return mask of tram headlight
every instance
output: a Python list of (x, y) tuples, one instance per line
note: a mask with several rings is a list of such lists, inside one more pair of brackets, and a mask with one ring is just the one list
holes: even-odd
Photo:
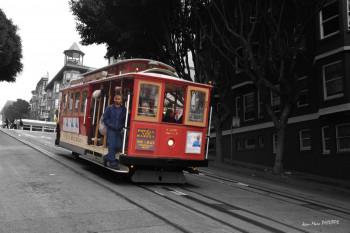
[(174, 139), (169, 139), (168, 142), (168, 146), (170, 147), (174, 146), (175, 142)]

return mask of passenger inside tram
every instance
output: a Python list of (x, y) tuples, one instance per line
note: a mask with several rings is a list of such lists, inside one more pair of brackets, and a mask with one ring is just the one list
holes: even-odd
[(165, 122), (173, 123), (177, 123), (174, 117), (174, 113), (172, 109), (168, 108), (170, 109), (167, 109), (165, 116), (164, 116), (162, 121)]
[(150, 107), (148, 103), (144, 101), (141, 105), (141, 107), (139, 109), (139, 114), (137, 115), (144, 116), (149, 116), (151, 115), (150, 111)]

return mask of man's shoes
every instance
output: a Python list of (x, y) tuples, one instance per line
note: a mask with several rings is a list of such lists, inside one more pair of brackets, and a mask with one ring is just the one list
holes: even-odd
[(119, 166), (117, 165), (111, 165), (110, 168), (115, 170), (119, 170)]
[(106, 161), (105, 156), (102, 156), (103, 162), (103, 164), (106, 168), (107, 164), (107, 159)]

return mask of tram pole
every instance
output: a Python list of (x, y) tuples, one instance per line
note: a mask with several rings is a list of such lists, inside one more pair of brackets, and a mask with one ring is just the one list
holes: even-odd
[[(110, 104), (111, 96), (111, 91), (112, 81), (110, 81), (109, 89), (108, 94), (107, 106), (111, 105)], [(106, 147), (107, 143), (107, 136), (104, 136), (103, 147), (106, 148), (107, 146)]]
[(124, 130), (123, 145), (122, 150), (122, 154), (125, 154), (125, 151), (126, 137), (127, 132), (128, 128), (127, 130), (128, 116), (129, 108), (130, 98), (130, 94), (128, 94), (127, 104), (126, 109), (126, 116)]
[[(95, 133), (94, 138), (95, 138), (94, 142), (94, 146), (97, 146), (97, 140), (99, 124), (100, 114), (100, 110), (102, 99), (102, 95), (100, 95), (99, 98), (98, 110), (97, 113), (98, 113), (96, 123)], [(101, 90), (103, 89), (103, 85), (101, 83)]]
[(207, 137), (206, 153), (206, 155), (205, 159), (208, 159), (209, 141), (210, 137), (211, 125), (212, 111), (212, 107), (210, 107), (210, 112), (209, 123), (209, 127)]

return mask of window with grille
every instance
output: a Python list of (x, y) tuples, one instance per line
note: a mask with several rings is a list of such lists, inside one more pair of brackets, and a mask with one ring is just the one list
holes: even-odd
[(336, 128), (336, 133), (337, 151), (339, 153), (350, 152), (350, 124), (345, 124), (341, 125), (337, 125)]

